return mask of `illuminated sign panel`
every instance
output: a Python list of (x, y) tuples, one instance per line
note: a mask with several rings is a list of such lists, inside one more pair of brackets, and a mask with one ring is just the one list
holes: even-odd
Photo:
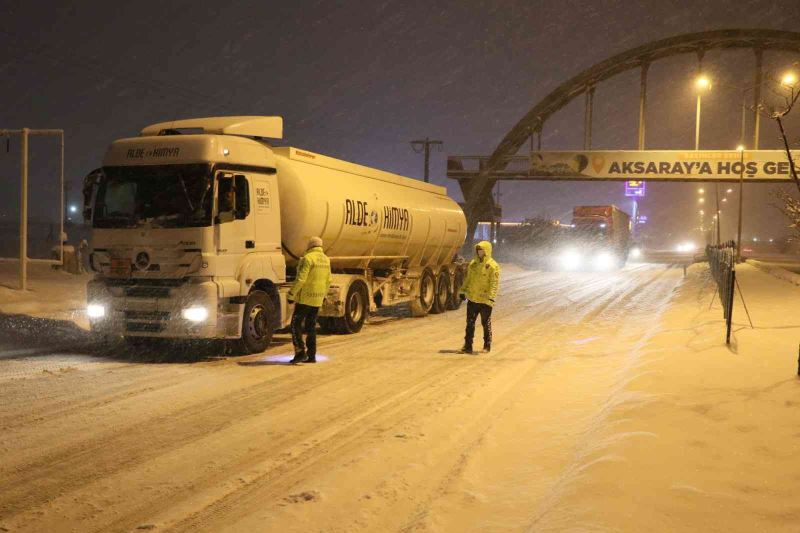
[(625, 182), (625, 197), (646, 197), (646, 185), (644, 181), (630, 180)]
[[(554, 151), (532, 152), (526, 178), (531, 179), (559, 179), (636, 181), (640, 183), (644, 180), (651, 181), (738, 181), (741, 174), (746, 181), (775, 182), (792, 180), (790, 166), (785, 152), (780, 150), (761, 150), (740, 152), (735, 150), (709, 151), (673, 151)], [(800, 152), (793, 152), (796, 168), (800, 166)], [(526, 179), (520, 175), (516, 179)]]

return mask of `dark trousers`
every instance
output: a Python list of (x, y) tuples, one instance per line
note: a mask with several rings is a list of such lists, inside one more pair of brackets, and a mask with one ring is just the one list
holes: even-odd
[[(295, 306), (291, 322), (292, 339), (296, 355), (305, 353), (310, 357), (314, 357), (316, 353), (316, 321), (319, 308), (297, 303)], [(306, 341), (304, 345), (303, 332), (306, 336)]]
[(473, 339), (475, 331), (476, 318), (480, 315), (483, 332), (484, 344), (491, 344), (492, 340), (492, 335), (491, 316), (493, 307), (489, 305), (468, 301), (467, 304), (467, 313), (465, 339), (465, 347), (472, 347)]

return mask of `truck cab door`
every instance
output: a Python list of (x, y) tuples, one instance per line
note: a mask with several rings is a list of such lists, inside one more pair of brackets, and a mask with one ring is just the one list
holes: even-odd
[(256, 249), (260, 251), (281, 253), (281, 226), (277, 178), (275, 174), (256, 174), (252, 176), (254, 193), (252, 205), (255, 213), (255, 229)]
[(234, 276), (242, 257), (253, 250), (255, 246), (255, 230), (254, 217), (250, 212), (250, 182), (244, 174), (223, 171), (218, 173), (216, 177), (215, 214), (215, 236), (218, 258), (218, 275), (225, 276)]

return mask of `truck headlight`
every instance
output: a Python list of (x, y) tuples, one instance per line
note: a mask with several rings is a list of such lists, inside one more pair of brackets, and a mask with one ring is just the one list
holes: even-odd
[(86, 312), (88, 317), (93, 319), (97, 319), (105, 317), (106, 311), (105, 306), (101, 304), (93, 303), (87, 304)]
[(574, 270), (578, 269), (581, 265), (582, 258), (580, 252), (574, 249), (569, 249), (561, 252), (559, 256), (559, 262), (562, 268), (566, 270)]
[(614, 258), (611, 253), (607, 252), (600, 252), (594, 259), (594, 266), (599, 270), (610, 270), (614, 265)]
[(205, 321), (208, 317), (208, 311), (205, 307), (199, 306), (194, 307), (190, 307), (182, 310), (182, 317), (187, 320), (194, 322), (200, 322)]

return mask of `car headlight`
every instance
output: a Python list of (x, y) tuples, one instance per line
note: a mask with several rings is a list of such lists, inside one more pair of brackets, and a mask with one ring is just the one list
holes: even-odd
[(86, 312), (88, 317), (93, 319), (97, 319), (105, 317), (106, 311), (105, 306), (101, 304), (93, 303), (87, 305)]
[(579, 268), (581, 264), (581, 254), (577, 250), (569, 249), (562, 252), (559, 257), (559, 260), (561, 267), (567, 270), (575, 270)]
[(194, 322), (200, 322), (205, 321), (208, 317), (208, 310), (204, 307), (199, 306), (187, 308), (182, 310), (182, 317), (187, 320)]
[(635, 259), (639, 259), (642, 255), (641, 249), (637, 247), (635, 247), (631, 249), (629, 254), (631, 258)]
[(614, 265), (614, 257), (608, 252), (600, 252), (594, 259), (594, 265), (597, 269), (602, 270), (610, 270)]

